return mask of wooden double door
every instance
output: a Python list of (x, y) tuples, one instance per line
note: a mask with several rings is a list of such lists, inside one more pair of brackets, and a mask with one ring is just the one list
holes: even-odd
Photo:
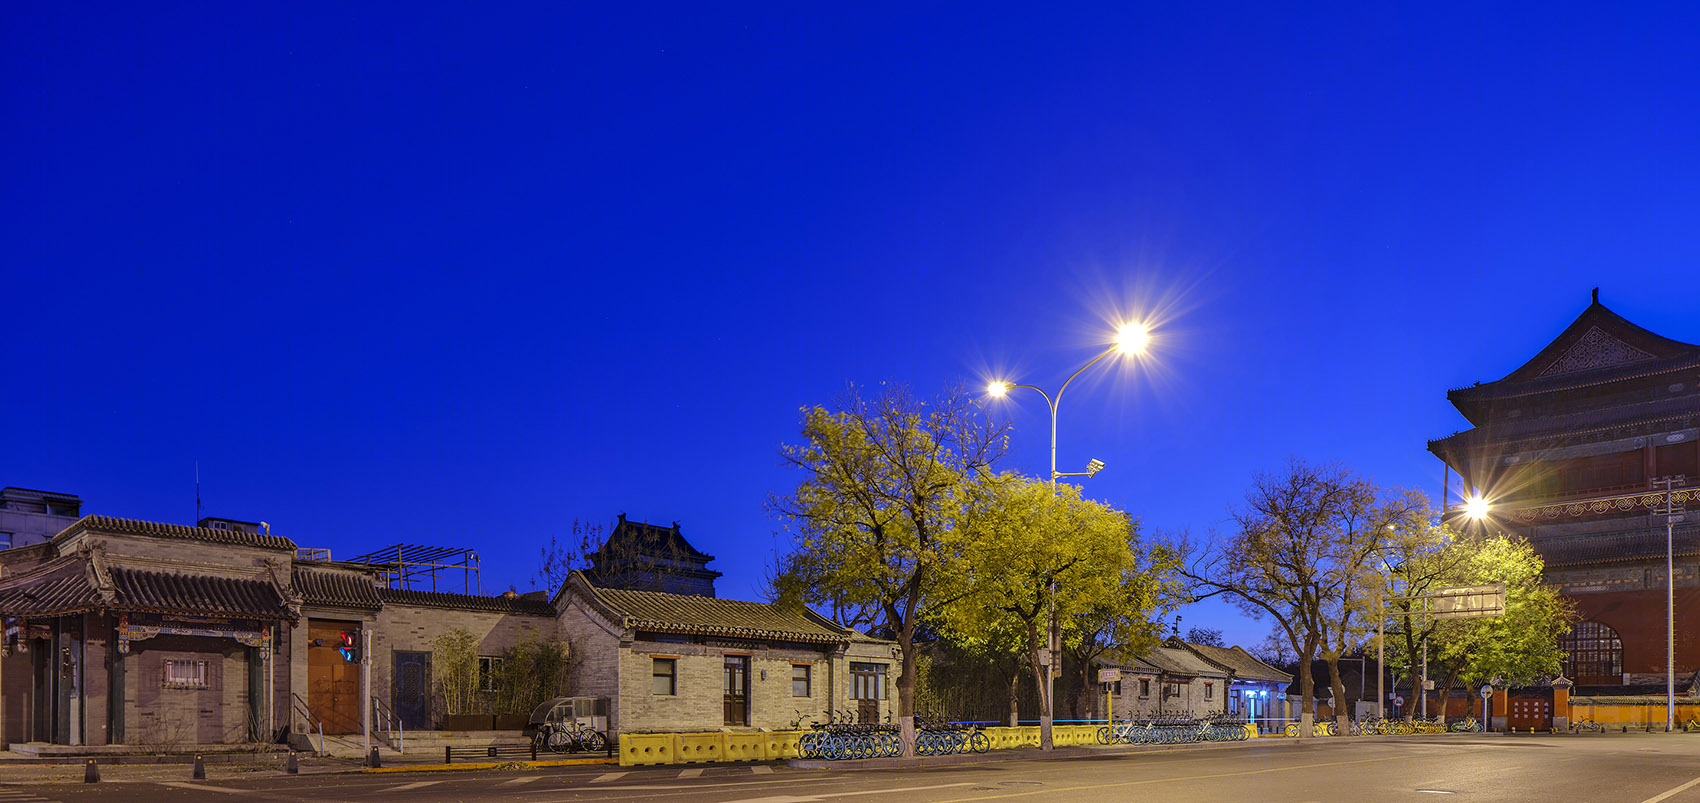
[(361, 623), (349, 621), (310, 620), (308, 635), (308, 686), (307, 703), (313, 714), (320, 719), (326, 734), (347, 734), (360, 732), (362, 724), (360, 691), (361, 664), (346, 661), (340, 652), (342, 632), (358, 632)]

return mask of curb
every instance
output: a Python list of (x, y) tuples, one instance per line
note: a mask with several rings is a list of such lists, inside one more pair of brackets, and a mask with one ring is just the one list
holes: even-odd
[(424, 764), (371, 768), (360, 768), (343, 771), (348, 774), (359, 773), (368, 774), (422, 772), (443, 772), (484, 770), (499, 767), (510, 766), (516, 769), (526, 769), (567, 766), (604, 765), (618, 764), (619, 758), (588, 758), (541, 761), (484, 762), (468, 762), (453, 764)]

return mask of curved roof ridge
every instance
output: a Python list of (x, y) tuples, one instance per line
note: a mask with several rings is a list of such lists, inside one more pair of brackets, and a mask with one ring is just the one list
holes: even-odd
[[(1533, 357), (1501, 379), (1474, 387), (1524, 382), (1546, 377), (1681, 356), (1700, 356), (1700, 346), (1668, 338), (1634, 324), (1600, 303), (1596, 297), (1575, 320)], [(1603, 365), (1584, 365), (1555, 371), (1563, 360), (1571, 354), (1594, 329), (1599, 329), (1603, 336), (1647, 356), (1638, 358), (1617, 359)]]
[(237, 530), (224, 530), (96, 515), (85, 515), (53, 537), (52, 541), (57, 542), (79, 533), (91, 530), (108, 533), (195, 540), (217, 543), (280, 550), (295, 551), (297, 547), (291, 539), (266, 533), (253, 533)]

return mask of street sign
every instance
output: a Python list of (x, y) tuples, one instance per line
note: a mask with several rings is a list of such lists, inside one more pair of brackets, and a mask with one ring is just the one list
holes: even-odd
[(1394, 702), (1395, 706), (1403, 706), (1405, 701), (1402, 696), (1398, 696), (1394, 698)]
[(1493, 689), (1491, 685), (1483, 685), (1480, 690), (1480, 696), (1485, 700), (1492, 696)]
[(1100, 668), (1098, 675), (1098, 682), (1103, 683), (1115, 683), (1121, 681), (1121, 674), (1119, 669), (1107, 668)]
[(1435, 619), (1454, 619), (1493, 617), (1505, 615), (1505, 584), (1490, 584), (1442, 589), (1428, 595), (1432, 602), (1430, 612)]

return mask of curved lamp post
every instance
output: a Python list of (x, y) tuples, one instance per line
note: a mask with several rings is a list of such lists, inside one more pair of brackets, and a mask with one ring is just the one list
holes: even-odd
[[(1051, 428), (1049, 481), (1054, 494), (1058, 478), (1069, 476), (1093, 476), (1104, 467), (1105, 463), (1096, 459), (1091, 460), (1083, 472), (1058, 472), (1056, 459), (1058, 407), (1062, 395), (1072, 381), (1093, 365), (1113, 354), (1131, 356), (1143, 353), (1150, 340), (1149, 330), (1142, 324), (1133, 323), (1122, 326), (1118, 331), (1113, 345), (1077, 369), (1053, 395), (1034, 385), (995, 381), (988, 384), (987, 393), (1000, 399), (1012, 389), (1023, 388), (1037, 391), (1046, 401), (1050, 415)], [(1041, 717), (1041, 750), (1052, 750), (1054, 746), (1052, 731), (1054, 716), (1054, 672), (1060, 649), (1060, 634), (1055, 605), (1056, 587), (1052, 580), (1048, 652), (1051, 663), (1045, 668), (1046, 686)]]

